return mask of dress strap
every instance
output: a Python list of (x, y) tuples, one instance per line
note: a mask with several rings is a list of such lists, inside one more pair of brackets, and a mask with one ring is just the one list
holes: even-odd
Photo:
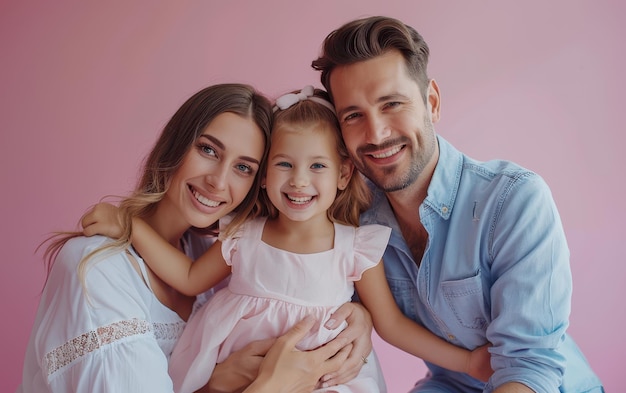
[(249, 225), (250, 227), (249, 233), (251, 233), (251, 238), (252, 240), (261, 242), (262, 237), (264, 229), (267, 219), (267, 217), (259, 217), (261, 218), (256, 218), (245, 223), (245, 225)]
[(354, 251), (356, 231), (356, 227), (335, 223), (334, 224), (335, 235), (334, 240), (334, 249), (344, 251)]

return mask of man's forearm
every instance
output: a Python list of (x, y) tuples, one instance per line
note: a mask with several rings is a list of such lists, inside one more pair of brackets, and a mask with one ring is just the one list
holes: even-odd
[(536, 393), (531, 389), (526, 386), (526, 385), (516, 382), (510, 382), (508, 383), (504, 383), (506, 384), (500, 386), (494, 390), (494, 393)]

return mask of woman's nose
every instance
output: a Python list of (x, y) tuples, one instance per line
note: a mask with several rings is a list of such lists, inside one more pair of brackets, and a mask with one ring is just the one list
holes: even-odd
[(229, 171), (226, 165), (217, 165), (212, 172), (206, 175), (206, 182), (210, 184), (214, 189), (218, 190), (222, 190), (226, 189), (227, 184), (228, 180), (228, 175)]

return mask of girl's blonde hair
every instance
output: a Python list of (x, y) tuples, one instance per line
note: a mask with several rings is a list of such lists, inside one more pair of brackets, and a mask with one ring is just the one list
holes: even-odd
[[(236, 227), (249, 218), (258, 214), (259, 207), (258, 200), (261, 178), (261, 174), (265, 172), (265, 164), (269, 148), (269, 143), (272, 120), (272, 109), (270, 101), (251, 86), (243, 84), (218, 84), (206, 88), (193, 95), (181, 106), (165, 126), (144, 164), (141, 179), (132, 195), (123, 199), (119, 205), (123, 231), (123, 236), (93, 251), (84, 257), (79, 264), (79, 274), (84, 283), (85, 271), (87, 262), (97, 256), (105, 256), (109, 252), (114, 252), (129, 247), (130, 241), (132, 217), (144, 217), (150, 215), (167, 192), (172, 178), (181, 165), (185, 156), (212, 120), (222, 113), (233, 113), (253, 120), (263, 133), (265, 144), (260, 168), (248, 193), (236, 210), (230, 226)], [(72, 238), (83, 235), (81, 232), (59, 232), (43, 242), (48, 244), (44, 256), (49, 274), (57, 255), (65, 243)], [(202, 233), (217, 233), (217, 223), (214, 223), (210, 228), (191, 228)]]
[[(319, 98), (326, 101), (330, 105), (328, 94), (320, 89), (314, 89), (313, 97), (317, 100), (302, 99), (285, 109), (274, 108), (273, 132), (281, 128), (290, 128), (301, 129), (304, 125), (307, 129), (326, 128), (332, 130), (341, 161), (350, 160), (347, 148), (343, 140), (337, 118), (333, 110), (319, 102)], [(335, 200), (327, 212), (328, 218), (332, 221), (346, 225), (359, 226), (359, 215), (369, 206), (371, 195), (361, 174), (357, 172), (352, 174), (347, 187), (343, 190), (338, 190)], [(258, 196), (261, 203), (260, 215), (276, 218), (279, 212), (270, 201), (266, 191), (262, 190)], [(293, 94), (299, 94), (299, 91), (294, 91)]]

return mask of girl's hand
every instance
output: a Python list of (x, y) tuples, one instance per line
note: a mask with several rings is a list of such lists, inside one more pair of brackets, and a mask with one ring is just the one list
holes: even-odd
[(330, 329), (338, 327), (345, 320), (348, 325), (333, 341), (340, 339), (352, 344), (352, 349), (346, 361), (341, 364), (341, 367), (323, 376), (321, 380), (323, 387), (332, 386), (345, 383), (355, 378), (358, 374), (365, 363), (364, 359), (366, 359), (371, 352), (373, 347), (371, 337), (373, 325), (371, 317), (369, 313), (361, 304), (353, 302), (348, 302), (340, 307), (332, 316), (331, 320), (327, 322), (326, 327)]
[(467, 369), (466, 373), (475, 378), (485, 382), (489, 379), (494, 372), (491, 366), (490, 361), (491, 357), (488, 349), (492, 344), (487, 344), (482, 346), (478, 347), (471, 352), (468, 359)]
[(102, 202), (97, 204), (81, 218), (81, 224), (83, 228), (83, 232), (84, 236), (103, 235), (114, 239), (118, 239), (122, 237), (123, 233), (119, 208), (109, 203)]

